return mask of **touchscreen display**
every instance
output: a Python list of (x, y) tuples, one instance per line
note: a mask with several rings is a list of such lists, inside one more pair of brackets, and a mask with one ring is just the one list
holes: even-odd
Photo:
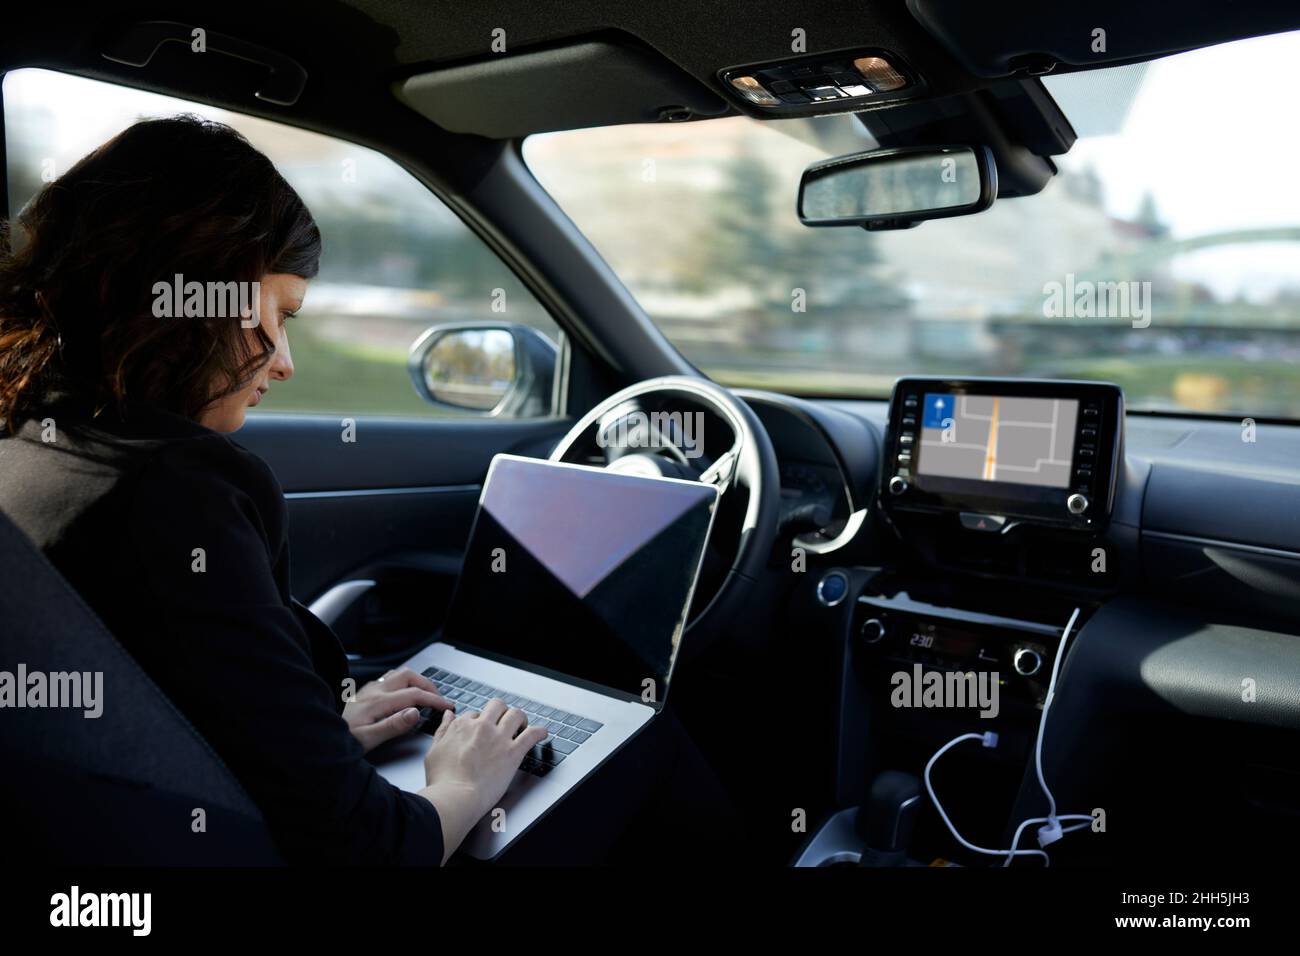
[(1079, 403), (1078, 399), (1013, 397), (951, 393), (925, 393), (916, 468), (916, 475), (1061, 488), (1069, 487)]

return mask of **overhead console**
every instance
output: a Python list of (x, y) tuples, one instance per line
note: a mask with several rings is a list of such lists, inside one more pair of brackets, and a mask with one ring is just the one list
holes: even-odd
[(721, 70), (718, 77), (724, 86), (743, 103), (777, 116), (825, 113), (827, 107), (865, 109), (888, 104), (917, 95), (924, 89), (916, 75), (903, 64), (900, 57), (892, 51), (869, 48), (818, 54)]
[(966, 530), (1002, 534), (1022, 524), (1094, 533), (1107, 527), (1114, 506), (1116, 479), (1123, 446), (1123, 396), (1119, 387), (1105, 383), (1003, 379), (958, 379), (913, 377), (901, 379), (893, 391), (879, 491), (880, 511), (893, 521), (914, 514), (949, 516)]

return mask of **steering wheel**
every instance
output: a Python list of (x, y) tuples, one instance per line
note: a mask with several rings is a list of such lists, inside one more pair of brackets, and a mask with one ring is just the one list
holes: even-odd
[[(779, 527), (780, 481), (778, 463), (769, 437), (754, 411), (724, 388), (708, 380), (689, 376), (663, 376), (638, 382), (604, 399), (577, 421), (550, 453), (550, 461), (584, 463), (593, 444), (604, 453), (606, 469), (631, 473), (692, 479), (715, 484), (721, 493), (718, 511), (744, 497), (743, 515), (720, 531), (716, 519), (709, 544), (711, 552), (731, 555), (729, 567), (712, 596), (698, 592), (692, 606), (701, 607), (687, 624), (678, 658), (694, 657), (720, 635), (726, 622), (733, 621), (744, 609), (748, 592), (765, 567)], [(597, 440), (635, 412), (668, 407), (680, 412), (692, 407), (711, 414), (727, 426), (733, 439), (727, 448), (691, 447), (691, 455), (684, 454), (680, 434), (646, 434), (634, 450)], [(693, 439), (701, 445), (714, 435), (706, 429)], [(682, 420), (668, 415), (659, 420), (670, 423)], [(717, 541), (719, 533), (736, 540)], [(640, 417), (654, 422), (654, 415)]]

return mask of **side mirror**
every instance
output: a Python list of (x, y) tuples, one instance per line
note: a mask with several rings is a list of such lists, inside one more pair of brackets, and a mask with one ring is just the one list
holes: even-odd
[(880, 149), (826, 160), (807, 167), (800, 182), (797, 214), (804, 225), (813, 227), (859, 225), (870, 230), (908, 228), (923, 220), (973, 214), (989, 208), (997, 193), (996, 165), (989, 147), (953, 146)]
[(552, 408), (552, 389), (559, 348), (538, 330), (516, 323), (469, 322), (433, 326), (422, 333), (409, 350), (407, 367), (418, 394), (433, 405), (495, 417), (534, 417), (549, 414)]

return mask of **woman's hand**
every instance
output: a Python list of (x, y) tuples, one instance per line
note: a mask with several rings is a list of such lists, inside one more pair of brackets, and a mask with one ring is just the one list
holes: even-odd
[(457, 718), (445, 711), (425, 759), (427, 786), (421, 793), (433, 802), (442, 821), (444, 840), (444, 863), (460, 844), (473, 826), (489, 812), (504, 793), (527, 751), (547, 738), (547, 730), (540, 726), (528, 727), (525, 713), (517, 708), (508, 708), (502, 700), (494, 698), (484, 706), (481, 714), (471, 711)]
[(452, 703), (436, 693), (436, 685), (427, 678), (407, 668), (390, 671), (380, 678), (363, 686), (352, 701), (345, 703), (343, 716), (351, 731), (367, 752), (385, 741), (408, 732), (420, 724), (420, 708), (429, 707), (446, 712), (453, 707)]

